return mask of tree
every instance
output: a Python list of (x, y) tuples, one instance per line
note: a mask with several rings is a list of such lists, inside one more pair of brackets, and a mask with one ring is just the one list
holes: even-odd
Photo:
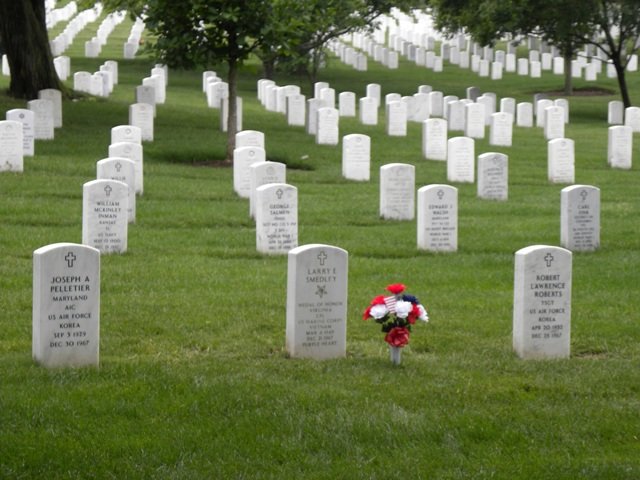
[(17, 98), (32, 99), (37, 98), (39, 90), (49, 88), (64, 90), (55, 70), (46, 27), (45, 8), (45, 0), (0, 0), (0, 39), (7, 57), (11, 73), (9, 95)]
[(501, 0), (432, 0), (432, 12), (435, 16), (437, 26), (447, 32), (466, 30), (478, 41), (484, 44), (492, 43), (507, 34), (518, 36), (530, 33), (536, 34), (559, 49), (565, 60), (565, 93), (571, 94), (571, 60), (578, 49), (587, 44), (594, 45), (603, 52), (615, 67), (621, 95), (626, 106), (631, 105), (626, 82), (625, 71), (632, 54), (637, 51), (640, 32), (640, 3), (636, 0), (513, 0), (507, 5)]

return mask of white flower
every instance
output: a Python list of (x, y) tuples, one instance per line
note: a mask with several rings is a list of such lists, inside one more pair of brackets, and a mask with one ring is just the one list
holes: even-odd
[(387, 315), (388, 311), (386, 305), (382, 304), (378, 304), (373, 306), (372, 306), (370, 310), (370, 314), (373, 318), (378, 319), (380, 319)]
[(396, 312), (396, 316), (403, 319), (407, 317), (412, 310), (414, 305), (410, 302), (404, 301), (399, 299), (396, 303), (395, 308)]
[(429, 318), (426, 309), (420, 304), (418, 304), (418, 308), (420, 312), (418, 317), (420, 321), (428, 322), (429, 320)]

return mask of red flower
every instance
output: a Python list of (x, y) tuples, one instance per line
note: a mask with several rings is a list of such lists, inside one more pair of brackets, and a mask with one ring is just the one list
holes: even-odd
[(412, 310), (409, 314), (407, 318), (408, 322), (411, 324), (415, 324), (416, 320), (419, 318), (420, 314), (420, 310), (417, 304), (413, 304)]
[(370, 305), (369, 307), (367, 307), (363, 314), (363, 320), (368, 320), (369, 316), (370, 318), (370, 313), (371, 307)]
[(403, 347), (409, 343), (409, 335), (410, 333), (408, 329), (404, 327), (394, 327), (389, 331), (385, 337), (385, 341), (392, 346), (397, 347)]
[(372, 300), (371, 304), (372, 306), (374, 305), (385, 304), (385, 297), (382, 295), (378, 296), (377, 296)]
[(406, 288), (404, 284), (398, 283), (396, 284), (392, 284), (386, 287), (386, 291), (387, 290), (395, 295), (397, 295), (403, 292)]

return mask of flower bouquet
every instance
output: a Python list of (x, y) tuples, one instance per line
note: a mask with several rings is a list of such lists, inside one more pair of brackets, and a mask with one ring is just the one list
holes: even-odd
[(415, 296), (403, 293), (405, 289), (405, 285), (399, 283), (390, 285), (385, 288), (393, 295), (387, 296), (381, 295), (374, 298), (363, 314), (363, 320), (373, 319), (382, 326), (382, 331), (386, 333), (385, 340), (390, 346), (391, 361), (395, 364), (401, 364), (401, 348), (408, 344), (412, 325), (418, 320), (428, 322), (429, 318), (426, 310)]

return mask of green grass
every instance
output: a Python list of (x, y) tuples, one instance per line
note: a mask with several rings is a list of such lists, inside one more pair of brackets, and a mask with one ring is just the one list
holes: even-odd
[[(372, 136), (372, 181), (351, 183), (341, 177), (340, 148), (317, 146), (302, 128), (289, 128), (281, 115), (266, 112), (256, 101), (257, 64), (244, 67), (240, 88), (244, 103), (244, 128), (265, 131), (268, 158), (288, 163), (287, 180), (299, 189), (299, 243), (329, 243), (349, 251), (348, 345), (346, 359), (319, 362), (286, 358), (284, 345), (287, 256), (266, 257), (256, 253), (254, 226), (248, 215), (248, 203), (233, 194), (231, 169), (200, 166), (225, 155), (225, 137), (218, 129), (218, 112), (206, 108), (199, 72), (171, 71), (166, 104), (158, 107), (154, 142), (145, 144), (145, 195), (138, 200), (136, 224), (130, 227), (127, 254), (102, 256), (101, 337), (100, 368), (47, 370), (31, 360), (32, 251), (51, 242), (81, 242), (81, 185), (95, 178), (95, 162), (107, 156), (110, 127), (126, 123), (134, 89), (155, 63), (146, 57), (124, 62), (121, 46), (128, 33), (127, 21), (114, 34), (100, 59), (83, 59), (80, 35), (71, 50), (72, 69), (94, 71), (107, 59), (120, 60), (120, 83), (109, 100), (86, 99), (64, 104), (64, 126), (50, 142), (37, 141), (35, 158), (26, 158), (24, 174), (0, 174), (0, 478), (56, 478), (411, 479), (640, 479), (640, 342), (638, 281), (640, 264), (638, 138), (632, 171), (617, 171), (606, 166), (606, 104), (616, 96), (570, 98), (571, 120), (565, 134), (576, 141), (576, 183), (597, 185), (602, 191), (601, 247), (597, 252), (573, 254), (572, 358), (552, 361), (521, 361), (511, 352), (513, 252), (532, 244), (559, 245), (560, 189), (546, 181), (546, 143), (540, 129), (514, 128), (514, 147), (497, 149), (509, 155), (509, 202), (478, 200), (474, 185), (459, 184), (459, 252), (440, 255), (416, 250), (416, 223), (384, 221), (378, 217), (379, 166), (393, 161), (416, 164), (416, 186), (446, 182), (446, 163), (422, 160), (420, 125), (411, 124), (406, 138), (387, 138), (382, 126), (362, 128), (356, 120), (341, 119), (340, 134), (365, 133)], [(381, 83), (384, 92), (414, 93), (422, 83), (461, 97), (468, 85), (530, 102), (534, 92), (561, 89), (562, 77), (546, 74), (536, 81), (508, 74), (498, 83), (452, 67), (437, 75), (403, 61), (399, 70), (390, 72), (370, 60), (368, 73), (357, 72), (332, 60), (320, 77), (338, 91), (351, 90), (362, 96), (367, 82)], [(432, 322), (415, 329), (400, 366), (392, 366), (378, 326), (362, 322), (361, 313), (372, 297), (399, 280), (428, 307)], [(640, 97), (640, 73), (629, 75), (632, 98)], [(302, 79), (279, 77), (278, 84), (297, 83), (308, 95), (312, 88)], [(22, 107), (25, 103), (0, 96), (0, 109)], [(484, 139), (476, 142), (476, 154), (494, 150)], [(597, 86), (617, 90), (613, 80), (603, 80)]]

